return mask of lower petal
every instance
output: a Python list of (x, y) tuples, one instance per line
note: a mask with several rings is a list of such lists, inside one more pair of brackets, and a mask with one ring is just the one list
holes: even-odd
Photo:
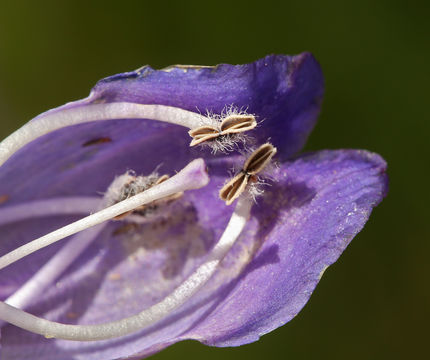
[(265, 188), (266, 192), (254, 208), (254, 215), (259, 224), (251, 232), (261, 245), (244, 271), (223, 290), (222, 299), (213, 311), (197, 322), (195, 326), (182, 336), (186, 338), (192, 338), (212, 346), (236, 346), (255, 341), (262, 335), (269, 332), (291, 320), (302, 308), (308, 300), (326, 268), (335, 262), (356, 234), (361, 230), (368, 219), (372, 210), (387, 193), (386, 163), (379, 155), (363, 151), (341, 150), (339, 151), (323, 151), (302, 156), (291, 162), (283, 164), (276, 174), (276, 182)]
[[(387, 190), (385, 163), (378, 155), (363, 151), (342, 150), (321, 152), (302, 156), (281, 166), (275, 175), (276, 181), (265, 187), (265, 194), (258, 199), (246, 229), (207, 285), (189, 301), (158, 324), (132, 335), (118, 339), (85, 343), (48, 339), (8, 326), (2, 329), (2, 354), (7, 358), (29, 358), (43, 360), (119, 358), (130, 356), (147, 356), (183, 339), (195, 339), (212, 346), (235, 346), (255, 341), (262, 335), (284, 324), (294, 317), (306, 303), (325, 269), (337, 259), (353, 237), (362, 229), (373, 207), (379, 203)], [(222, 185), (223, 179), (212, 176), (211, 186), (192, 193), (187, 198), (182, 216), (193, 218), (185, 227), (179, 221), (175, 228), (146, 229), (144, 240), (111, 236), (119, 227), (112, 223), (78, 263), (57, 284), (64, 289), (52, 289), (30, 312), (63, 322), (87, 324), (104, 322), (106, 318), (121, 317), (143, 309), (158, 301), (180, 283), (205, 256), (225, 225), (229, 215), (224, 205), (206, 206), (215, 203), (215, 188)], [(187, 242), (189, 232), (198, 236)], [(156, 241), (163, 232), (164, 242)], [(148, 236), (148, 231), (153, 232), (154, 237)]]

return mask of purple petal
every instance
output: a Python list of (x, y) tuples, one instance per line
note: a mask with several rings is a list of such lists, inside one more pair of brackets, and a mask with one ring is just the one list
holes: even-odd
[[(286, 145), (283, 153), (288, 154), (298, 150), (313, 126), (322, 92), (322, 76), (319, 66), (310, 54), (294, 56), (270, 56), (248, 65), (221, 65), (215, 68), (193, 68), (173, 67), (167, 70), (156, 71), (146, 67), (135, 72), (114, 76), (100, 82), (87, 99), (66, 105), (65, 108), (106, 101), (132, 101), (181, 106), (187, 109), (220, 112), (228, 104), (247, 107), (265, 121), (258, 127), (258, 132), (266, 141), (266, 135), (276, 139), (281, 129)], [(50, 198), (60, 196), (98, 195), (104, 192), (115, 176), (132, 169), (139, 173), (148, 174), (161, 164), (160, 172), (171, 174), (181, 169), (190, 159), (201, 155), (201, 150), (188, 148), (189, 138), (183, 128), (150, 121), (129, 119), (85, 124), (60, 130), (36, 140), (22, 149), (0, 168), (0, 189), (1, 207), (33, 200)], [(16, 223), (5, 227), (5, 236), (0, 249), (1, 254), (77, 218), (50, 218), (42, 221), (28, 221), (17, 229)], [(55, 247), (38, 254), (22, 263), (28, 270), (18, 270), (18, 264), (2, 271), (7, 281), (0, 287), (0, 294), (5, 297), (27, 278), (56, 251)], [(215, 175), (220, 177), (218, 185), (222, 184), (228, 173), (221, 165)], [(217, 202), (217, 188), (209, 196)], [(213, 226), (209, 220), (204, 224), (212, 231)], [(216, 226), (225, 226), (226, 218)], [(219, 229), (214, 232), (219, 235)]]
[[(355, 234), (361, 230), (372, 209), (386, 193), (385, 163), (379, 156), (363, 151), (344, 151), (328, 151), (307, 155), (282, 165), (272, 186), (266, 188), (266, 193), (258, 202), (246, 230), (224, 261), (223, 265), (202, 291), (161, 323), (139, 333), (120, 339), (91, 343), (77, 343), (43, 338), (9, 326), (2, 329), (3, 356), (20, 358), (45, 359), (93, 359), (148, 355), (180, 340), (191, 338), (215, 346), (239, 345), (257, 340), (259, 336), (289, 321), (305, 304), (326, 267), (335, 261)], [(98, 323), (134, 313), (156, 302), (168, 293), (200, 263), (222, 231), (230, 212), (216, 201), (216, 191), (224, 177), (215, 175), (208, 187), (186, 195), (188, 205), (179, 209), (166, 227), (160, 224), (158, 229), (150, 225), (144, 229), (145, 237), (133, 240), (132, 233), (125, 236), (111, 236), (115, 226), (111, 224), (100, 239), (84, 254), (83, 259), (64, 275), (56, 288), (52, 288), (30, 311), (48, 318), (75, 323)], [(216, 165), (210, 168), (216, 175)]]
[(216, 309), (187, 333), (186, 337), (199, 339), (206, 344), (218, 346), (235, 346), (255, 341), (262, 335), (284, 324), (293, 318), (306, 303), (327, 267), (334, 263), (352, 239), (362, 228), (370, 215), (372, 208), (378, 204), (387, 193), (386, 163), (379, 155), (364, 151), (343, 150), (339, 151), (322, 151), (318, 153), (301, 156), (297, 160), (283, 164), (276, 177), (276, 182), (269, 188), (264, 198), (255, 209), (255, 215), (259, 222), (259, 227), (255, 228), (257, 241), (263, 242), (246, 269), (234, 283), (225, 290), (222, 301)]
[[(269, 138), (278, 149), (278, 156), (286, 157), (300, 150), (313, 127), (317, 117), (323, 92), (323, 79), (320, 67), (312, 55), (305, 53), (297, 56), (269, 56), (247, 65), (219, 65), (215, 67), (190, 67), (176, 66), (157, 71), (147, 66), (133, 72), (116, 75), (100, 81), (87, 99), (68, 104), (51, 112), (73, 107), (81, 107), (92, 103), (125, 101), (147, 104), (161, 104), (175, 106), (194, 111), (221, 113), (230, 104), (247, 109), (263, 121), (253, 133), (261, 143)], [(0, 169), (0, 195), (8, 195), (10, 203), (61, 195), (93, 195), (106, 189), (115, 176), (130, 168), (143, 173), (149, 173), (160, 164), (164, 164), (163, 171), (172, 172), (180, 169), (193, 158), (201, 156), (199, 149), (190, 149), (188, 145), (190, 140), (185, 129), (153, 121), (139, 120), (114, 120), (74, 126), (51, 133), (29, 144)]]
[(246, 108), (249, 112), (257, 115), (259, 120), (265, 120), (254, 134), (261, 143), (270, 138), (272, 142), (285, 157), (290, 156), (302, 148), (317, 119), (323, 94), (323, 76), (319, 65), (311, 54), (304, 53), (296, 56), (271, 55), (250, 64), (242, 65), (234, 65), (222, 64), (215, 67), (183, 66), (172, 66), (166, 69), (157, 71), (148, 66), (142, 68), (134, 72), (116, 75), (100, 81), (93, 90), (93, 101), (104, 102), (128, 101), (145, 104), (150, 103), (174, 106), (193, 111), (221, 113), (227, 105), (232, 104), (240, 108)]

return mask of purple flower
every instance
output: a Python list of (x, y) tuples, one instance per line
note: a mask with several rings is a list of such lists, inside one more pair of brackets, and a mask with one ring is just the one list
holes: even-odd
[[(366, 222), (372, 209), (385, 196), (387, 189), (386, 164), (379, 155), (362, 150), (319, 151), (294, 157), (304, 144), (316, 121), (323, 93), (323, 79), (319, 65), (309, 53), (296, 56), (269, 56), (249, 65), (206, 67), (175, 66), (157, 71), (147, 67), (101, 80), (87, 98), (44, 113), (0, 144), (0, 161), (6, 161), (0, 168), (0, 221), (1, 243), (0, 298), (39, 317), (66, 324), (90, 325), (120, 321), (102, 329), (55, 327), (66, 338), (95, 338), (89, 342), (47, 338), (3, 322), (1, 330), (1, 355), (6, 359), (96, 359), (141, 358), (184, 339), (195, 339), (211, 346), (236, 346), (252, 342), (293, 318), (306, 303), (326, 268), (335, 261)], [(231, 168), (241, 169), (247, 156), (236, 150), (263, 144), (268, 141), (277, 148), (274, 161), (278, 164), (260, 186), (258, 177), (248, 173), (249, 182), (236, 204), (228, 207), (218, 196), (220, 188), (231, 178)], [(100, 224), (75, 235), (68, 240), (48, 246), (16, 262), (12, 251), (32, 240), (92, 213)], [(0, 318), (50, 337), (50, 325), (16, 311), (10, 305), (0, 304)], [(219, 120), (238, 115), (254, 115), (259, 125), (243, 134), (218, 135)], [(224, 150), (215, 153), (204, 146), (191, 147), (187, 130), (202, 126), (214, 126), (212, 143)], [(258, 193), (255, 203), (247, 196), (250, 188), (256, 188)], [(132, 317), (149, 307), (151, 314), (140, 317)], [(110, 340), (98, 340), (97, 336), (109, 333)], [(120, 215), (116, 220), (102, 222), (104, 214), (109, 218)], [(159, 179), (164, 173), (172, 177), (164, 182)]]

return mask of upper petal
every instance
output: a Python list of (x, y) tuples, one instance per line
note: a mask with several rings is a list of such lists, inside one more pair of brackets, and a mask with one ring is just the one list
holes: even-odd
[[(252, 133), (261, 143), (269, 139), (278, 149), (278, 158), (285, 158), (300, 150), (313, 127), (318, 114), (323, 93), (323, 79), (320, 67), (311, 54), (304, 53), (296, 56), (272, 55), (246, 65), (219, 65), (215, 67), (173, 66), (163, 70), (154, 70), (147, 66), (132, 72), (112, 76), (100, 81), (91, 92), (89, 97), (49, 111), (53, 113), (69, 108), (84, 107), (89, 104), (116, 102), (132, 102), (144, 104), (163, 104), (203, 113), (209, 112), (220, 113), (228, 106), (234, 105), (256, 115), (261, 122)], [(61, 194), (88, 195), (104, 191), (115, 175), (131, 169), (147, 174), (162, 162), (164, 165), (163, 171), (177, 171), (193, 158), (201, 156), (200, 149), (189, 149), (190, 138), (184, 128), (153, 121), (131, 119), (89, 123), (61, 129), (36, 140), (24, 147), (0, 168), (0, 195), (7, 195), (10, 203)]]
[(100, 81), (92, 91), (92, 101), (114, 102), (121, 101), (130, 101), (144, 104), (149, 103), (169, 105), (193, 111), (220, 113), (230, 104), (257, 115), (258, 120), (264, 120), (253, 134), (262, 142), (270, 139), (284, 157), (290, 156), (302, 148), (317, 119), (323, 94), (324, 82), (320, 66), (310, 53), (304, 53), (296, 56), (271, 55), (249, 64), (241, 65), (220, 64), (214, 67), (209, 66), (174, 66), (161, 70), (156, 70), (146, 66), (134, 72), (116, 75)]

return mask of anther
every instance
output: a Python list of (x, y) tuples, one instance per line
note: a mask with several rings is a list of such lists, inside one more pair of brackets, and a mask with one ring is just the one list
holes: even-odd
[(190, 144), (190, 147), (195, 146), (199, 144), (207, 141), (212, 140), (220, 136), (220, 132), (216, 127), (208, 125), (204, 125), (191, 130), (188, 132), (189, 134), (193, 139)]
[(190, 144), (191, 147), (208, 141), (212, 141), (217, 139), (221, 141), (223, 137), (236, 135), (253, 129), (256, 127), (257, 123), (254, 115), (248, 114), (230, 114), (223, 119), (219, 124), (213, 125), (204, 125), (193, 129), (188, 132), (193, 139)]
[(257, 176), (268, 164), (276, 153), (277, 149), (271, 144), (267, 143), (262, 145), (252, 153), (245, 163), (242, 170), (224, 185), (219, 192), (219, 197), (229, 205), (243, 193), (247, 187), (248, 183), (253, 182), (253, 183), (257, 182)]
[(262, 145), (256, 150), (250, 156), (245, 163), (243, 169), (247, 174), (251, 175), (255, 175), (261, 172), (267, 165), (271, 160), (278, 150), (270, 143), (267, 143)]
[(251, 130), (255, 128), (257, 124), (256, 120), (254, 115), (242, 114), (238, 114), (236, 115), (231, 115), (226, 117), (221, 123), (220, 127), (221, 135), (225, 135), (230, 134), (239, 133)]

